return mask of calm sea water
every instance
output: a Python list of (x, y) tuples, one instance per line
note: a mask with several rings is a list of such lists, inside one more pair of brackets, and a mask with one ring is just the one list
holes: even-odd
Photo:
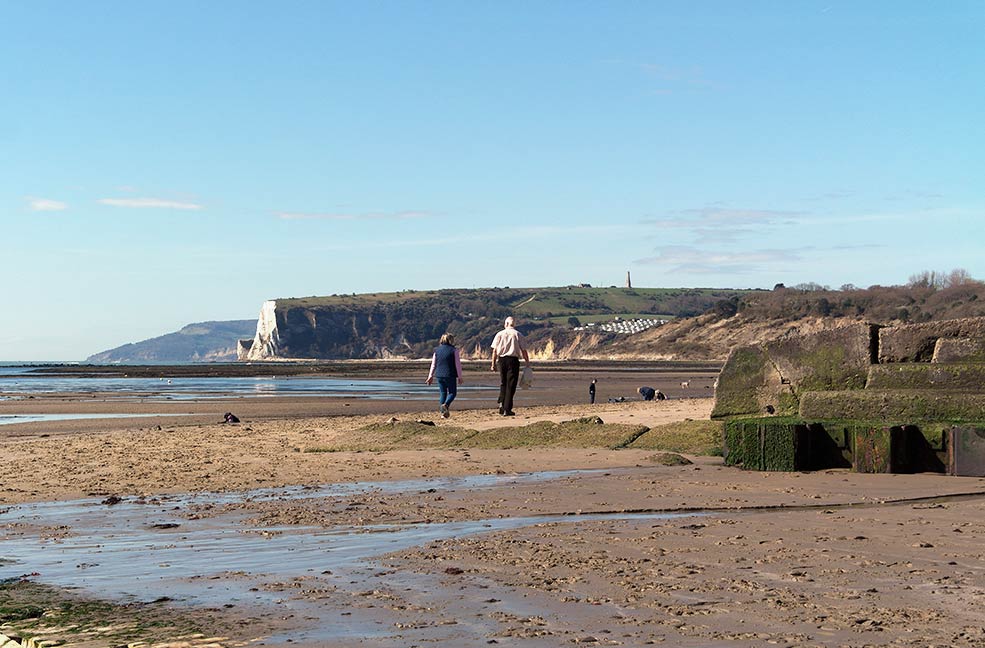
[(290, 376), (286, 377), (261, 376), (257, 377), (170, 377), (163, 373), (157, 378), (85, 377), (62, 376), (37, 373), (38, 367), (0, 363), (0, 398), (17, 398), (36, 393), (102, 393), (127, 397), (136, 397), (166, 400), (180, 400), (218, 398), (233, 396), (335, 396), (351, 398), (422, 400), (434, 397), (436, 388), (423, 384), (423, 378), (417, 383), (393, 380)]

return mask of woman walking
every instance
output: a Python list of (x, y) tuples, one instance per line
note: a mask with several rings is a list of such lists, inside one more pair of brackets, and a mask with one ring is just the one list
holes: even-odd
[(436, 378), (439, 386), (439, 410), (443, 418), (448, 418), (450, 414), (449, 408), (457, 393), (457, 385), (462, 384), (462, 370), (459, 350), (454, 346), (454, 336), (447, 333), (441, 336), (439, 345), (434, 352), (426, 384), (430, 385)]

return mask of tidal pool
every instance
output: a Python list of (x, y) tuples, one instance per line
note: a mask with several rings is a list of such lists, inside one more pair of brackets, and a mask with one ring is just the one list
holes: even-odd
[[(691, 516), (695, 513), (549, 515), (438, 523), (364, 525), (329, 528), (292, 526), (258, 528), (246, 523), (253, 512), (240, 508), (203, 519), (189, 519), (188, 513), (197, 506), (256, 501), (340, 498), (369, 493), (411, 493), (429, 489), (477, 489), (548, 480), (599, 471), (560, 471), (510, 475), (490, 475), (383, 482), (348, 483), (235, 492), (164, 496), (148, 499), (126, 498), (119, 501), (94, 499), (28, 504), (0, 509), (0, 579), (29, 575), (34, 580), (56, 586), (80, 589), (98, 597), (122, 602), (151, 601), (166, 597), (180, 604), (208, 607), (285, 605), (284, 594), (264, 584), (323, 574), (344, 574), (349, 584), (356, 583), (375, 557), (439, 540), (548, 523), (598, 520), (663, 519)], [(287, 601), (288, 608), (306, 611), (308, 620), (318, 614), (308, 603)], [(390, 581), (421, 582), (422, 575), (395, 574)], [(312, 623), (306, 637), (328, 636), (318, 623)], [(335, 622), (330, 632), (334, 638), (350, 630)], [(366, 636), (368, 627), (350, 627), (351, 633)]]

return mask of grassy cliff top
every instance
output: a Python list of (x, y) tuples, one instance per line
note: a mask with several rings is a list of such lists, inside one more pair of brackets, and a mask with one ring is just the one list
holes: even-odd
[(429, 291), (408, 290), (399, 292), (350, 294), (281, 299), (276, 300), (279, 307), (321, 308), (360, 307), (438, 300), (459, 302), (461, 307), (467, 310), (486, 311), (491, 304), (519, 316), (534, 318), (576, 315), (622, 314), (689, 316), (703, 312), (712, 302), (753, 291), (701, 288), (632, 288), (571, 286), (566, 287), (453, 289)]

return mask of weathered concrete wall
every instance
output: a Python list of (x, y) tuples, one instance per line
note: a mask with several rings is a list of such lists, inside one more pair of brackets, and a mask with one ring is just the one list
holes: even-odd
[(985, 339), (953, 338), (939, 338), (936, 343), (931, 363), (965, 363), (970, 362), (985, 363)]
[(783, 418), (769, 417), (748, 419), (733, 419), (726, 422), (723, 447), (725, 463), (729, 465), (740, 465), (749, 470), (783, 471), (788, 470), (815, 470), (833, 468), (846, 468), (851, 465), (852, 451), (851, 441), (854, 431), (851, 426), (823, 423), (807, 423), (803, 421)]
[(938, 339), (957, 338), (985, 340), (985, 318), (966, 318), (953, 320), (930, 322), (922, 324), (906, 325), (882, 328), (879, 332), (879, 350), (878, 363), (917, 362), (929, 362), (933, 359)]
[(786, 336), (762, 345), (739, 347), (732, 350), (720, 374), (712, 418), (723, 418), (733, 416), (754, 416), (764, 414), (768, 405), (776, 415), (796, 414), (799, 407), (799, 395), (805, 391), (831, 389), (839, 390), (864, 388), (872, 357), (875, 328), (867, 324), (857, 324), (806, 336)]
[(948, 429), (948, 474), (959, 476), (985, 477), (985, 427), (977, 426), (956, 426)]
[(715, 394), (715, 403), (711, 418), (723, 418), (735, 416), (755, 416), (763, 414), (766, 405), (777, 402), (781, 393), (790, 391), (788, 386), (783, 384), (781, 378), (769, 359), (765, 350), (759, 345), (751, 345), (732, 349), (719, 376)]
[(767, 353), (783, 379), (791, 384), (795, 393), (799, 394), (805, 391), (859, 389), (864, 388), (869, 367), (874, 360), (873, 343), (878, 327), (864, 323), (860, 323), (805, 336), (791, 336), (778, 339), (765, 344)]
[(872, 365), (869, 369), (866, 390), (918, 389), (923, 390), (934, 389), (971, 392), (981, 391), (985, 385), (985, 364), (961, 363), (950, 364), (934, 363), (893, 363), (880, 365)]
[(823, 392), (807, 392), (801, 396), (799, 416), (807, 420), (844, 420), (881, 421), (899, 424), (929, 421), (975, 421), (985, 418), (985, 393), (949, 393), (933, 390), (888, 390), (876, 391), (863, 390), (859, 391)]

